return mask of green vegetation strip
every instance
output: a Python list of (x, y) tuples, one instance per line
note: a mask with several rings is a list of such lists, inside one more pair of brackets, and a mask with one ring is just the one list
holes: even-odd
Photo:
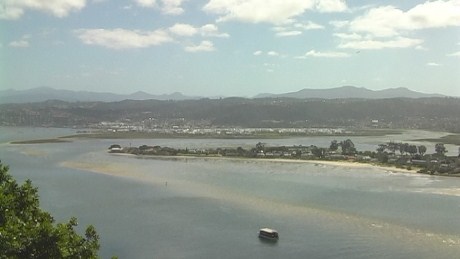
[(17, 141), (9, 142), (12, 144), (38, 144), (55, 143), (65, 143), (70, 142), (69, 140), (57, 139), (40, 139), (36, 140), (31, 140), (21, 141)]

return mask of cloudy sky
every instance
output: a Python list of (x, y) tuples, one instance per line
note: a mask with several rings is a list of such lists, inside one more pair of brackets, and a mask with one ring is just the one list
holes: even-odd
[(460, 0), (413, 1), (309, 0), (0, 0), (0, 89), (27, 89), (42, 86), (64, 89), (122, 93), (144, 91), (154, 94), (181, 92), (188, 95), (213, 96), (252, 96), (258, 93), (278, 93), (296, 91), (305, 88), (328, 88), (350, 85), (376, 90), (388, 88), (403, 87), (422, 92), (460, 96)]

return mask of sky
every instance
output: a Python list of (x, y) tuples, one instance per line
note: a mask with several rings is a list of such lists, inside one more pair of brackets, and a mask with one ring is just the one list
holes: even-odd
[(320, 89), (350, 85), (375, 90), (402, 87), (421, 92), (460, 96), (460, 0), (411, 1), (389, 0), (385, 1), (339, 0), (0, 0), (0, 90), (12, 89), (21, 90), (44, 86), (59, 89), (120, 93), (125, 94), (142, 91), (154, 94), (166, 94), (177, 92), (194, 96), (236, 96), (251, 97), (260, 93), (282, 93), (298, 91), (305, 88)]

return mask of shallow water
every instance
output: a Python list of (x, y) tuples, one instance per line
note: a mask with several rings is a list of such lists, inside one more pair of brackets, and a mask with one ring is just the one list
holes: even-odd
[[(52, 213), (58, 221), (68, 220), (72, 216), (77, 216), (81, 227), (93, 223), (101, 236), (101, 255), (106, 258), (116, 254), (121, 258), (305, 258), (456, 258), (460, 252), (460, 197), (456, 196), (460, 187), (460, 179), (399, 173), (372, 168), (350, 168), (324, 165), (219, 159), (156, 159), (108, 154), (106, 149), (114, 140), (81, 140), (71, 143), (28, 145), (13, 145), (3, 144), (0, 148), (0, 159), (10, 165), (12, 174), (20, 181), (30, 178), (39, 189), (42, 207)], [(164, 146), (238, 146), (251, 141), (245, 140), (115, 140), (124, 145), (137, 145), (154, 143)], [(260, 227), (271, 227), (280, 231), (280, 241), (275, 244), (262, 242), (256, 237)], [(47, 137), (63, 134), (61, 130), (43, 129)], [(291, 139), (287, 142), (303, 141), (307, 144), (310, 139)], [(314, 138), (316, 142), (329, 143), (329, 139)], [(363, 139), (363, 143), (372, 143), (372, 139)], [(32, 136), (40, 136), (37, 128)], [(280, 144), (284, 140), (269, 140)]]

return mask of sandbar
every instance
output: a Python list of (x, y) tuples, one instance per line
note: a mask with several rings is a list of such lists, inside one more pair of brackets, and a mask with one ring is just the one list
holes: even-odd
[(140, 158), (152, 159), (175, 160), (191, 159), (214, 160), (241, 161), (260, 162), (283, 163), (306, 163), (310, 164), (331, 166), (335, 167), (356, 168), (367, 168), (378, 169), (383, 171), (387, 171), (403, 173), (417, 173), (417, 169), (411, 170), (389, 166), (368, 163), (349, 161), (336, 161), (314, 160), (297, 159), (275, 158), (252, 158), (234, 157), (212, 156), (195, 156), (179, 155), (175, 156), (147, 155), (137, 155), (125, 153), (112, 153), (112, 155), (129, 156)]

